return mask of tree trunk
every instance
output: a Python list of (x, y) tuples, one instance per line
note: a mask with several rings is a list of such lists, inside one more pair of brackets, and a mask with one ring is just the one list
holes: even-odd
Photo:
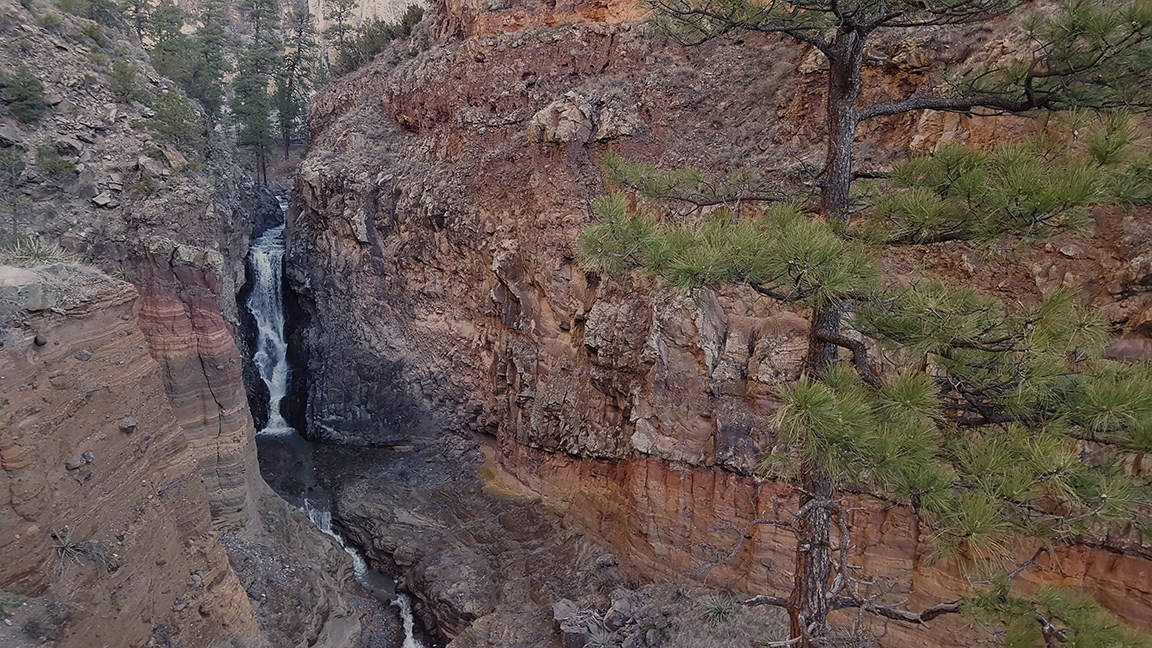
[[(830, 590), (833, 572), (831, 544), (832, 511), (827, 505), (833, 497), (833, 482), (815, 465), (809, 463), (801, 468), (801, 508), (810, 508), (797, 522), (797, 546), (793, 590), (790, 602), (791, 633), (802, 648), (817, 648), (828, 634), (828, 617), (832, 609)], [(827, 139), (826, 160), (821, 197), (821, 215), (832, 224), (847, 224), (852, 178), (853, 144), (859, 120), (857, 104), (860, 96), (863, 53), (868, 33), (843, 27), (836, 35), (828, 51), (829, 69), (826, 114)], [(829, 304), (814, 311), (811, 318), (806, 371), (815, 374), (821, 373), (836, 361), (837, 347), (820, 339), (819, 333), (838, 333), (841, 325), (841, 305)]]
[(796, 535), (798, 544), (796, 554), (794, 586), (790, 603), (791, 610), (792, 638), (801, 638), (800, 647), (813, 648), (821, 646), (820, 639), (828, 635), (828, 616), (832, 609), (829, 593), (832, 573), (832, 559), (830, 543), (832, 520), (832, 512), (824, 503), (831, 500), (833, 493), (831, 481), (822, 475), (819, 467), (808, 465), (803, 468), (802, 482), (805, 492), (800, 506), (811, 506), (810, 511), (798, 520)]
[(821, 198), (821, 215), (830, 222), (843, 224), (847, 221), (852, 180), (853, 144), (859, 120), (857, 104), (861, 89), (861, 71), (867, 34), (856, 31), (845, 31), (841, 30), (832, 42), (829, 53), (829, 70), (826, 113), (826, 125), (828, 130), (826, 150), (826, 160)]
[(257, 145), (256, 157), (257, 155), (257, 180), (262, 186), (267, 185), (267, 176), (266, 161), (267, 155), (264, 142)]

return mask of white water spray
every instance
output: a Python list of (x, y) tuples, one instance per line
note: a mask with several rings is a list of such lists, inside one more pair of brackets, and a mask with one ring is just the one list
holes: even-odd
[(285, 434), (291, 432), (291, 428), (280, 413), (280, 405), (287, 391), (288, 376), (287, 347), (284, 331), (284, 317), (282, 291), (282, 265), (284, 254), (284, 225), (266, 231), (251, 244), (250, 261), (253, 283), (253, 289), (247, 304), (257, 324), (256, 350), (253, 360), (269, 392), (268, 421), (259, 434)]

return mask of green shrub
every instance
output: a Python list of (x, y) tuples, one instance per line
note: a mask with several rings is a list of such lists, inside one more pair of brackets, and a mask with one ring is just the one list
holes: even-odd
[(137, 77), (139, 70), (136, 64), (130, 61), (118, 60), (112, 64), (109, 83), (110, 88), (118, 101), (125, 103), (129, 103), (133, 101), (143, 101), (144, 95), (142, 90), (137, 84)]
[(53, 11), (47, 11), (37, 17), (37, 24), (43, 28), (52, 31), (56, 31), (62, 24), (62, 20), (59, 14)]
[(109, 572), (117, 571), (119, 565), (117, 556), (109, 551), (103, 543), (90, 540), (75, 540), (69, 528), (65, 527), (62, 531), (53, 532), (54, 548), (62, 564), (69, 562), (80, 564), (86, 561), (102, 566)]
[(61, 157), (58, 151), (54, 147), (48, 146), (37, 148), (37, 166), (44, 171), (54, 176), (62, 177), (72, 175), (76, 170), (75, 165)]
[(87, 57), (89, 61), (95, 68), (102, 69), (107, 69), (111, 63), (111, 58), (104, 51), (93, 50), (88, 53)]
[(6, 619), (12, 616), (12, 610), (23, 604), (24, 598), (16, 594), (4, 590), (0, 590), (0, 620)]
[(57, 5), (60, 10), (77, 16), (88, 17), (91, 7), (89, 0), (57, 0)]
[(342, 51), (338, 52), (336, 68), (338, 74), (350, 72), (372, 59), (387, 48), (393, 41), (411, 36), (413, 28), (419, 23), (423, 16), (424, 10), (421, 6), (413, 4), (408, 6), (399, 22), (393, 23), (377, 18), (371, 18), (363, 22), (355, 31), (354, 37), (348, 41)]
[(109, 43), (104, 27), (101, 24), (93, 22), (86, 22), (81, 28), (81, 33), (95, 45), (101, 48), (107, 47)]
[(716, 595), (708, 597), (705, 601), (705, 606), (703, 610), (703, 616), (706, 622), (712, 625), (719, 625), (727, 622), (736, 616), (739, 610), (738, 606), (735, 601), (726, 596)]
[(162, 141), (171, 143), (188, 155), (200, 157), (205, 145), (205, 138), (203, 134), (203, 119), (195, 107), (179, 92), (167, 91), (155, 101), (153, 106), (154, 116), (144, 121), (143, 125)]
[(44, 87), (41, 81), (25, 66), (21, 66), (16, 72), (2, 79), (3, 89), (0, 93), (0, 101), (3, 101), (7, 113), (24, 123), (30, 123), (38, 120), (47, 109), (48, 105), (44, 98)]

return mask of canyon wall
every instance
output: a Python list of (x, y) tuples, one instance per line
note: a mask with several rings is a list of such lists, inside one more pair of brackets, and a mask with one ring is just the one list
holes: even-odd
[[(235, 336), (238, 323), (235, 295), (244, 281), (248, 239), (257, 218), (257, 192), (225, 131), (207, 132), (203, 150), (181, 149), (149, 124), (155, 113), (144, 104), (112, 93), (110, 77), (112, 58), (137, 65), (136, 90), (154, 96), (179, 90), (152, 70), (143, 51), (95, 23), (38, 2), (0, 1), (0, 56), (5, 74), (24, 64), (44, 83), (47, 111), (33, 123), (2, 117), (0, 147), (25, 165), (10, 195), (15, 203), (0, 239), (28, 236), (64, 247), (68, 257), (100, 267), (123, 292), (105, 309), (94, 301), (83, 324), (44, 308), (11, 307), (4, 328), (3, 389), (20, 410), (6, 409), (5, 442), (19, 451), (6, 478), (23, 485), (0, 502), (0, 540), (16, 571), (0, 573), (0, 588), (43, 597), (49, 605), (92, 607), (58, 629), (64, 645), (86, 645), (82, 619), (99, 618), (110, 628), (149, 622), (162, 626), (164, 639), (195, 647), (236, 639), (248, 646), (350, 645), (360, 624), (340, 593), (350, 578), (348, 557), (270, 490), (260, 477)], [(65, 589), (48, 587), (61, 564), (53, 559), (51, 535), (67, 525), (100, 543), (130, 542), (132, 569), (95, 586), (92, 596), (116, 586), (97, 603), (69, 575)], [(92, 453), (104, 464), (65, 472), (64, 462), (122, 417), (140, 416), (128, 410), (144, 411), (164, 429), (160, 442), (115, 432)], [(105, 365), (76, 364), (72, 354), (88, 355), (89, 338), (108, 345), (118, 364), (109, 376)], [(31, 348), (26, 341), (37, 326), (57, 326), (50, 348)], [(117, 597), (148, 596), (151, 588), (157, 600), (142, 610)], [(100, 499), (89, 499), (82, 474), (97, 474)], [(63, 404), (74, 422), (38, 401), (38, 392)], [(135, 503), (138, 498), (162, 498), (161, 486), (180, 496), (170, 503)], [(91, 383), (62, 378), (75, 369), (93, 371)], [(124, 589), (118, 583), (129, 573), (133, 582)], [(129, 343), (134, 356), (114, 346)], [(106, 645), (145, 645), (147, 635), (141, 641)], [(146, 558), (152, 542), (158, 555)]]
[(140, 646), (178, 636), (190, 646), (260, 645), (260, 634), (248, 598), (219, 543), (191, 446), (166, 398), (162, 367), (152, 358), (134, 309), (138, 295), (132, 285), (80, 266), (54, 265), (33, 272), (2, 266), (1, 290), (8, 317), (18, 309), (25, 313), (18, 322), (6, 317), (0, 370), (2, 390), (0, 515), (0, 581), (6, 589), (52, 601), (52, 614), (43, 621), (46, 636), (61, 646)]
[[(787, 41), (757, 36), (685, 50), (647, 32), (626, 3), (570, 3), (561, 8), (525, 1), (499, 7), (440, 2), (436, 11), (440, 42), (399, 65), (388, 52), (318, 95), (310, 119), (314, 143), (298, 182), (289, 221), (290, 277), (310, 315), (308, 432), (312, 437), (377, 446), (402, 445), (422, 436), (470, 431), (492, 438), (507, 469), (624, 556), (663, 576), (700, 577), (707, 562), (756, 517), (788, 508), (786, 491), (750, 476), (758, 459), (770, 447), (776, 388), (796, 378), (805, 346), (806, 317), (739, 288), (678, 294), (639, 278), (624, 282), (581, 272), (573, 246), (580, 229), (594, 219), (589, 202), (609, 190), (596, 163), (607, 152), (675, 168), (690, 165), (721, 172), (752, 168), (770, 179), (821, 168), (820, 121), (809, 114), (822, 100), (821, 59)], [(1152, 309), (1149, 212), (1098, 212), (1095, 233), (990, 248), (959, 242), (893, 252), (883, 260), (891, 277), (933, 274), (1011, 299), (1034, 300), (1062, 285), (1076, 288), (1124, 334), (1113, 354), (1146, 359)], [(868, 99), (904, 95), (934, 78), (945, 54), (952, 60), (989, 61), (1010, 50), (1006, 24), (962, 34), (933, 33), (900, 41), (877, 41), (867, 60)], [(929, 550), (909, 512), (875, 505), (856, 520), (861, 547), (897, 593), (911, 591), (913, 605), (956, 595), (956, 575), (926, 560)], [(1148, 547), (1118, 537), (1116, 553), (1070, 546), (1057, 567), (1032, 575), (1034, 579), (1084, 584), (1110, 608), (1133, 623), (1149, 624)], [(898, 157), (956, 140), (997, 141), (1028, 128), (1022, 120), (914, 114), (867, 124), (856, 150), (860, 169), (883, 171)], [(789, 538), (763, 531), (707, 582), (759, 592), (785, 590)], [(901, 645), (956, 645), (972, 639), (954, 621), (900, 636)]]

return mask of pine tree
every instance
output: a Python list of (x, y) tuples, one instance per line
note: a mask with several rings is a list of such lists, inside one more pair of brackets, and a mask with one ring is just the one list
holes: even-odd
[(132, 32), (136, 37), (138, 43), (143, 43), (145, 34), (148, 33), (148, 27), (151, 11), (151, 4), (149, 0), (122, 0), (120, 7), (120, 11), (126, 19)]
[[(791, 645), (820, 646), (827, 642), (831, 610), (852, 607), (884, 618), (919, 623), (966, 606), (957, 600), (917, 613), (882, 604), (864, 593), (849, 564), (850, 530), (836, 490), (850, 484), (912, 506), (936, 531), (939, 549), (983, 562), (999, 559), (1012, 534), (1034, 534), (1045, 542), (1131, 518), (1147, 503), (1136, 486), (1110, 465), (1081, 463), (1075, 441), (1105, 433), (1118, 447), (1144, 447), (1152, 433), (1148, 370), (1113, 367), (1100, 359), (1103, 329), (1064, 293), (1032, 308), (1010, 307), (974, 292), (928, 283), (903, 290), (885, 288), (865, 241), (905, 244), (1007, 234), (1034, 235), (1083, 223), (1086, 206), (1148, 194), (1146, 174), (1125, 160), (1133, 129), (1124, 119), (1103, 119), (1087, 146), (1063, 140), (1056, 149), (1046, 137), (992, 151), (950, 148), (933, 157), (911, 159), (894, 172), (891, 189), (865, 217), (849, 224), (853, 182), (853, 143), (862, 122), (919, 110), (1019, 112), (1147, 105), (1152, 6), (1145, 2), (1072, 0), (1028, 23), (1030, 49), (1002, 67), (955, 80), (946, 92), (924, 89), (895, 100), (862, 105), (864, 56), (871, 37), (886, 31), (960, 28), (1027, 8), (1011, 0), (815, 0), (803, 2), (727, 0), (652, 0), (662, 30), (688, 46), (741, 31), (781, 34), (820, 51), (827, 60), (825, 161), (815, 213), (781, 202), (757, 218), (743, 218), (722, 206), (771, 199), (752, 177), (704, 181), (696, 171), (667, 174), (615, 159), (606, 164), (615, 180), (646, 196), (722, 207), (716, 217), (697, 224), (667, 224), (629, 210), (629, 201), (617, 196), (598, 201), (602, 223), (584, 231), (581, 250), (588, 270), (615, 274), (641, 268), (683, 288), (734, 282), (811, 311), (805, 376), (781, 395), (784, 403), (775, 422), (780, 444), (764, 463), (766, 473), (796, 482), (800, 508), (788, 521), (768, 522), (794, 532), (798, 546), (792, 595), (758, 597), (758, 601), (784, 606), (791, 614)], [(1072, 617), (1032, 601), (1025, 634), (1049, 646), (1070, 645)], [(898, 361), (898, 371), (878, 373), (871, 351), (854, 332), (867, 336)], [(981, 609), (1011, 613), (1011, 583)], [(849, 370), (838, 359), (838, 348), (850, 352)], [(1139, 643), (1126, 633), (1120, 646)]]
[(191, 58), (189, 57), (190, 43), (188, 36), (182, 32), (188, 15), (171, 0), (159, 0), (148, 15), (144, 28), (144, 35), (152, 42), (148, 52), (152, 63), (157, 72), (174, 81), (182, 87), (187, 87), (191, 66)]
[(204, 120), (193, 104), (178, 91), (166, 91), (153, 103), (154, 116), (144, 121), (144, 125), (160, 140), (173, 144), (187, 155), (196, 158), (202, 155), (206, 144), (203, 132)]
[(330, 24), (324, 30), (323, 34), (331, 46), (336, 50), (338, 55), (345, 51), (349, 38), (354, 31), (354, 10), (357, 5), (357, 0), (324, 0), (324, 19)]
[(291, 143), (297, 136), (301, 129), (310, 94), (314, 87), (316, 73), (318, 66), (318, 34), (314, 19), (305, 3), (297, 2), (288, 11), (284, 40), (285, 46), (281, 68), (276, 77), (276, 90), (274, 98), (278, 127), (283, 144), (284, 160), (289, 158)]
[(212, 122), (219, 119), (225, 96), (224, 76), (232, 70), (227, 58), (231, 45), (230, 25), (226, 6), (223, 0), (202, 0), (197, 17), (199, 25), (191, 40), (193, 60), (186, 90), (189, 96), (199, 101)]
[(274, 147), (270, 115), (272, 106), (268, 90), (268, 76), (262, 71), (264, 57), (262, 53), (248, 49), (241, 55), (233, 88), (232, 111), (236, 118), (239, 126), (238, 143), (243, 146), (252, 147), (255, 153), (257, 178), (262, 182), (267, 183), (267, 152)]
[(267, 183), (267, 159), (269, 151), (275, 147), (271, 114), (273, 102), (268, 90), (273, 85), (273, 75), (279, 65), (282, 44), (279, 35), (279, 8), (276, 0), (245, 0), (241, 5), (252, 32), (248, 47), (240, 54), (233, 89), (232, 112), (237, 117), (239, 126), (238, 143), (252, 148), (255, 156), (257, 178), (263, 183)]

